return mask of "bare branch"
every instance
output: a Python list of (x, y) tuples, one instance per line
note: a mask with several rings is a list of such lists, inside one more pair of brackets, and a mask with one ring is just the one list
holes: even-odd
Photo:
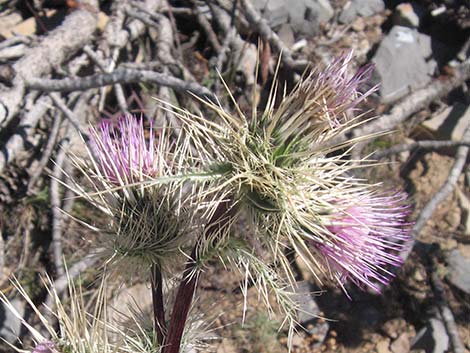
[[(120, 109), (124, 114), (129, 114), (127, 104), (124, 93), (123, 87), (119, 84), (115, 84), (113, 87), (115, 92), (116, 98)], [(96, 64), (102, 72), (113, 72), (112, 68), (107, 68), (105, 63), (99, 57), (89, 46), (85, 46), (83, 50)]]
[[(449, 173), (447, 180), (437, 193), (432, 198), (426, 205), (421, 212), (413, 228), (413, 235), (417, 236), (427, 221), (432, 215), (435, 209), (450, 193), (454, 188), (462, 171), (465, 164), (468, 153), (470, 149), (468, 146), (460, 146), (457, 151), (454, 164)], [(470, 126), (466, 128), (463, 138), (466, 141), (470, 140)]]
[(55, 105), (61, 110), (65, 117), (80, 134), (87, 140), (88, 138), (88, 134), (81, 128), (80, 123), (76, 118), (74, 112), (71, 111), (63, 101), (60, 96), (59, 94), (52, 92), (53, 93), (49, 93), (49, 95), (52, 99)]
[(412, 143), (406, 144), (399, 144), (384, 150), (378, 151), (372, 154), (371, 159), (379, 159), (403, 152), (413, 150), (420, 148), (425, 149), (439, 149), (449, 147), (465, 146), (470, 147), (470, 141), (459, 141), (447, 140), (443, 141), (431, 140), (425, 140), (421, 141), (417, 141)]
[(159, 73), (153, 71), (119, 68), (111, 73), (97, 74), (85, 77), (77, 78), (51, 79), (31, 78), (25, 82), (29, 88), (47, 92), (58, 91), (64, 92), (85, 90), (119, 83), (123, 84), (134, 83), (155, 83), (160, 85), (169, 87), (180, 92), (190, 92), (198, 96), (216, 101), (216, 99), (212, 92), (208, 89), (195, 82), (187, 82), (175, 77)]
[[(413, 93), (394, 106), (390, 113), (382, 115), (370, 122), (358, 128), (353, 131), (353, 137), (363, 136), (382, 131), (388, 131), (394, 128), (399, 124), (406, 120), (411, 115), (427, 107), (433, 101), (440, 97), (446, 96), (453, 90), (460, 86), (464, 82), (470, 78), (470, 61), (467, 61), (455, 68), (455, 74), (447, 80), (436, 79), (430, 84), (424, 88)], [(348, 136), (342, 136), (339, 142), (343, 142), (347, 140)]]
[[(25, 88), (24, 81), (34, 77), (38, 77), (50, 73), (54, 67), (58, 67), (69, 57), (91, 40), (97, 24), (97, 18), (96, 14), (85, 9), (80, 8), (70, 13), (59, 27), (48, 33), (49, 34), (33, 48), (27, 51), (26, 55), (16, 62), (13, 67), (16, 75), (13, 81), (13, 87), (0, 93), (0, 103), (2, 115), (0, 117), (0, 126), (6, 126), (18, 112), (24, 98)], [(89, 0), (89, 4), (96, 5), (95, 1)]]
[(37, 165), (30, 169), (31, 176), (28, 183), (28, 194), (33, 194), (35, 185), (42, 173), (44, 169), (49, 162), (51, 156), (54, 149), (62, 119), (61, 114), (56, 114), (54, 118), (53, 124), (50, 130), (48, 140), (44, 149), (42, 153), (42, 156)]
[(0, 172), (3, 171), (7, 164), (15, 159), (18, 155), (18, 154), (26, 149), (28, 139), (30, 139), (34, 133), (38, 121), (45, 115), (51, 104), (49, 97), (42, 96), (38, 99), (36, 103), (29, 112), (26, 113), (20, 124), (16, 129), (15, 134), (10, 137), (0, 153)]
[[(61, 276), (54, 281), (53, 286), (57, 293), (59, 294), (65, 291), (68, 287), (69, 280), (73, 280), (82, 272), (96, 264), (99, 259), (99, 257), (95, 255), (102, 250), (97, 248), (96, 251), (91, 253), (87, 255), (81, 260), (68, 269), (67, 273)], [(46, 300), (45, 304), (48, 308), (52, 308), (54, 300), (52, 296), (49, 295)]]
[(309, 62), (305, 60), (297, 60), (293, 59), (291, 51), (287, 48), (279, 37), (270, 27), (267, 21), (261, 17), (261, 16), (257, 11), (252, 4), (250, 0), (242, 0), (242, 7), (248, 21), (252, 25), (257, 29), (264, 40), (269, 42), (278, 52), (282, 54), (281, 61), (288, 67), (297, 71), (303, 72), (308, 66)]
[(202, 28), (206, 34), (208, 40), (216, 52), (219, 53), (222, 49), (222, 47), (213, 29), (211, 24), (206, 17), (199, 9), (195, 1), (196, 0), (190, 0), (191, 4), (192, 4), (194, 13), (196, 14), (196, 18), (199, 24)]
[(63, 221), (63, 214), (60, 210), (61, 206), (61, 202), (59, 180), (61, 180), (64, 161), (66, 156), (66, 149), (69, 142), (68, 140), (64, 140), (59, 149), (56, 159), (52, 177), (50, 183), (50, 194), (52, 218), (52, 235), (53, 257), (56, 272), (59, 277), (65, 275), (65, 269), (63, 261), (62, 229)]

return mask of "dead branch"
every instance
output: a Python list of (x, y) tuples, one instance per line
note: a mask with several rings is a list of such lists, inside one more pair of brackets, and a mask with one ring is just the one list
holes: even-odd
[(38, 122), (46, 113), (50, 107), (52, 101), (47, 97), (42, 95), (36, 102), (32, 108), (23, 118), (20, 124), (16, 129), (15, 134), (10, 137), (0, 153), (0, 172), (3, 171), (7, 164), (15, 159), (19, 154), (21, 152), (25, 150), (28, 143), (35, 131), (36, 126)]
[(242, 8), (249, 23), (256, 28), (265, 41), (269, 42), (273, 48), (274, 48), (282, 55), (281, 59), (283, 64), (296, 71), (303, 72), (308, 67), (309, 63), (307, 60), (295, 60), (292, 55), (292, 52), (287, 48), (279, 37), (270, 27), (267, 20), (263, 19), (251, 3), (251, 0), (242, 0)]
[[(50, 32), (34, 47), (28, 50), (26, 54), (12, 66), (16, 74), (12, 82), (12, 88), (0, 91), (0, 126), (5, 127), (18, 112), (23, 100), (26, 86), (24, 82), (31, 78), (45, 75), (51, 72), (55, 67), (59, 67), (64, 61), (91, 40), (97, 24), (97, 17), (95, 13), (88, 11), (84, 7), (70, 13), (59, 27)], [(97, 6), (96, 0), (89, 0), (89, 4), (95, 7)]]
[[(445, 80), (437, 79), (426, 87), (415, 92), (410, 95), (397, 104), (395, 104), (390, 113), (382, 115), (370, 122), (356, 129), (352, 133), (352, 137), (364, 136), (379, 132), (391, 130), (404, 121), (413, 114), (427, 107), (433, 101), (439, 98), (447, 95), (453, 90), (459, 87), (464, 82), (470, 78), (470, 61), (466, 61), (455, 68), (455, 72), (453, 76)], [(337, 141), (342, 142), (347, 140), (348, 136), (343, 136)]]
[(54, 265), (58, 276), (64, 275), (65, 271), (63, 260), (62, 229), (63, 221), (63, 213), (59, 210), (61, 209), (60, 184), (59, 180), (62, 180), (62, 175), (63, 167), (66, 155), (66, 150), (69, 142), (66, 138), (61, 144), (56, 158), (52, 177), (50, 183), (50, 194), (52, 218), (52, 241)]
[(111, 73), (106, 73), (77, 78), (52, 79), (36, 78), (31, 78), (26, 81), (26, 86), (32, 89), (49, 92), (56, 91), (66, 92), (75, 91), (80, 91), (110, 85), (117, 83), (125, 84), (134, 83), (154, 83), (169, 87), (175, 90), (183, 93), (190, 92), (202, 98), (207, 98), (216, 101), (215, 97), (212, 92), (208, 89), (195, 82), (187, 82), (175, 77), (159, 73), (152, 71), (120, 68)]
[(220, 53), (222, 47), (213, 29), (211, 24), (204, 14), (200, 11), (195, 1), (196, 0), (190, 0), (191, 5), (193, 6), (193, 10), (196, 15), (196, 18), (199, 24), (203, 30), (206, 34), (207, 38), (211, 45), (217, 53)]
[(45, 167), (49, 162), (56, 143), (57, 137), (59, 133), (59, 129), (62, 121), (62, 116), (59, 114), (55, 114), (53, 124), (50, 130), (48, 140), (44, 149), (40, 160), (35, 166), (30, 168), (30, 177), (27, 188), (28, 190), (28, 194), (34, 194), (34, 188), (36, 184), (43, 172)]
[(207, 2), (210, 8), (213, 16), (215, 20), (221, 28), (224, 35), (224, 39), (222, 43), (222, 48), (218, 52), (216, 63), (216, 67), (221, 73), (224, 64), (230, 51), (230, 47), (233, 47), (236, 53), (240, 53), (244, 45), (244, 41), (242, 39), (238, 34), (236, 30), (234, 18), (236, 9), (236, 1), (234, 1), (233, 6), (232, 17), (224, 10), (212, 2)]
[[(121, 111), (126, 114), (130, 114), (129, 113), (124, 93), (124, 90), (120, 83), (113, 86), (118, 104)], [(101, 59), (89, 46), (84, 46), (83, 50), (98, 67), (102, 72), (106, 72), (108, 73), (113, 71), (108, 69), (105, 64)]]
[(420, 148), (423, 149), (438, 149), (451, 147), (464, 146), (470, 146), (470, 141), (456, 141), (448, 140), (444, 141), (430, 140), (425, 140), (421, 141), (417, 141), (412, 143), (406, 144), (399, 144), (387, 149), (379, 151), (374, 152), (371, 157), (373, 159), (379, 159), (391, 156), (392, 155), (407, 151), (415, 150)]
[(5, 259), (5, 244), (1, 228), (0, 229), (0, 283), (3, 283), (4, 279), (4, 275)]
[(84, 140), (88, 140), (88, 136), (87, 132), (82, 129), (80, 123), (73, 112), (69, 109), (65, 103), (61, 98), (60, 95), (54, 92), (50, 92), (49, 95), (53, 101), (55, 105), (59, 108), (64, 115), (76, 130), (78, 132), (86, 139)]
[[(450, 171), (447, 180), (437, 193), (432, 198), (425, 206), (422, 210), (412, 230), (413, 237), (417, 236), (427, 221), (432, 215), (436, 207), (444, 200), (445, 200), (450, 193), (454, 188), (462, 171), (465, 164), (470, 147), (463, 145), (458, 148), (455, 158), (455, 162)], [(466, 129), (462, 140), (466, 141), (470, 141), (470, 125)]]
[(454, 353), (464, 353), (465, 351), (464, 347), (460, 338), (457, 326), (452, 312), (448, 304), (445, 294), (444, 288), (441, 280), (435, 267), (431, 274), (431, 284), (434, 291), (437, 303), (438, 308), (445, 325), (447, 333), (448, 333), (453, 350)]
[[(112, 17), (112, 20), (107, 25), (103, 37), (106, 38), (106, 42), (112, 47), (120, 49), (125, 47), (130, 42), (139, 38), (146, 29), (147, 24), (138, 19), (129, 22), (124, 28), (123, 24), (124, 18), (124, 7), (126, 6), (125, 2), (116, 2), (119, 13)], [(145, 0), (140, 6), (150, 13), (157, 12), (162, 5), (162, 0)]]

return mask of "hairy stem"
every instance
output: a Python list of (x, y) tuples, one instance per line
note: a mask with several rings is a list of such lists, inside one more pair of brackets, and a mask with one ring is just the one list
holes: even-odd
[(151, 281), (152, 287), (152, 296), (154, 319), (154, 327), (157, 340), (160, 347), (162, 347), (164, 343), (166, 327), (164, 306), (163, 299), (163, 293), (162, 289), (163, 285), (161, 270), (159, 264), (154, 264), (152, 267)]

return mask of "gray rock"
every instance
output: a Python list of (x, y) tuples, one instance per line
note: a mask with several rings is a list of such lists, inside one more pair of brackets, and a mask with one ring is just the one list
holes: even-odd
[(468, 197), (459, 189), (461, 188), (456, 188), (457, 190), (458, 200), (459, 206), (461, 210), (461, 218), (460, 222), (465, 234), (470, 236), (470, 201)]
[[(20, 334), (21, 326), (21, 320), (14, 315), (10, 310), (10, 309), (6, 307), (4, 303), (0, 303), (0, 337), (10, 343), (14, 343), (17, 339)], [(25, 303), (18, 299), (12, 299), (10, 302), (13, 307), (22, 318), (25, 313)]]
[(254, 0), (253, 4), (263, 17), (267, 20), (269, 24), (272, 28), (288, 22), (289, 16), (289, 12), (286, 0)]
[(431, 76), (437, 65), (433, 59), (429, 59), (432, 55), (431, 38), (412, 29), (400, 26), (394, 26), (388, 35), (384, 38), (372, 60), (376, 66), (376, 75), (381, 84), (380, 89), (380, 94), (383, 102), (387, 103), (403, 97), (411, 91), (425, 86), (431, 80)]
[(319, 318), (320, 314), (320, 310), (316, 302), (312, 296), (312, 288), (309, 282), (304, 281), (304, 282), (297, 283), (296, 294), (297, 292), (296, 300), (299, 305), (298, 321), (304, 330), (310, 335), (315, 336), (316, 340), (320, 343), (325, 339), (329, 329), (329, 326), (327, 322)]
[(449, 347), (449, 338), (443, 322), (437, 318), (431, 318), (427, 323), (416, 335), (411, 341), (411, 350), (423, 350), (427, 353), (442, 353), (446, 352)]
[(290, 25), (286, 24), (283, 24), (278, 31), (278, 35), (279, 37), (282, 41), (288, 48), (292, 48), (295, 42), (295, 37), (292, 29)]
[(396, 340), (395, 340), (390, 344), (390, 348), (391, 352), (396, 353), (408, 353), (410, 350), (410, 342), (407, 333), (401, 333)]
[(314, 34), (318, 31), (320, 24), (328, 21), (334, 16), (334, 11), (328, 0), (297, 0), (289, 3), (289, 21), (294, 31), (303, 35), (310, 35)]
[(368, 17), (378, 13), (384, 11), (385, 7), (383, 0), (351, 0), (345, 5), (338, 19), (340, 23), (346, 24), (352, 22), (357, 16), (364, 17)]
[(334, 11), (328, 0), (297, 0), (293, 1), (281, 0), (253, 0), (253, 4), (263, 17), (268, 21), (269, 25), (273, 28), (279, 27), (283, 24), (289, 23), (293, 31), (305, 35), (311, 35), (317, 32), (321, 23), (326, 22), (332, 18)]
[(461, 290), (467, 294), (470, 294), (470, 245), (463, 245), (458, 248), (453, 250), (449, 253), (447, 257), (447, 261), (449, 266), (449, 272), (448, 279), (453, 285)]
[(423, 122), (422, 126), (429, 130), (433, 135), (439, 139), (444, 139), (458, 141), (462, 140), (465, 129), (470, 123), (470, 106), (459, 103), (456, 103), (455, 105), (448, 107), (441, 112), (435, 115), (430, 119)]

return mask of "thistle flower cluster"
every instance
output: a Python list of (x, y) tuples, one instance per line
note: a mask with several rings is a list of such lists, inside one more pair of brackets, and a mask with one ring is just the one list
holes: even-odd
[[(358, 125), (361, 117), (355, 115), (358, 105), (374, 92), (376, 86), (361, 94), (359, 87), (368, 80), (373, 68), (368, 65), (349, 77), (352, 52), (340, 56), (324, 69), (316, 69), (302, 78), (292, 92), (277, 100), (279, 86), (273, 85), (264, 111), (259, 112), (254, 103), (250, 116), (245, 115), (227, 88), (234, 108), (234, 113), (213, 102), (203, 101), (207, 115), (197, 115), (165, 103), (182, 122), (181, 134), (174, 139), (169, 128), (145, 127), (143, 119), (127, 116), (120, 118), (116, 126), (109, 122), (103, 122), (96, 128), (92, 128), (90, 148), (91, 164), (75, 159), (85, 179), (95, 191), (89, 192), (82, 182), (75, 181), (74, 188), (77, 193), (111, 217), (104, 246), (108, 262), (138, 273), (140, 269), (152, 269), (152, 284), (163, 281), (156, 274), (172, 277), (178, 275), (176, 259), (189, 260), (174, 306), (168, 337), (164, 337), (167, 328), (163, 311), (153, 299), (157, 313), (155, 325), (164, 353), (178, 352), (182, 333), (178, 329), (178, 320), (185, 322), (189, 306), (177, 300), (191, 301), (195, 286), (194, 282), (202, 268), (217, 258), (243, 273), (245, 280), (241, 287), (247, 289), (248, 280), (256, 285), (269, 311), (276, 308), (282, 311), (291, 333), (296, 323), (298, 304), (294, 298), (295, 278), (289, 256), (293, 254), (304, 262), (320, 285), (332, 283), (346, 291), (348, 283), (377, 292), (394, 277), (391, 268), (400, 266), (403, 260), (398, 256), (409, 238), (408, 207), (404, 192), (385, 190), (381, 184), (371, 184), (354, 176), (354, 170), (369, 166), (365, 161), (352, 161), (348, 153), (357, 140), (335, 145), (335, 137)], [(240, 231), (240, 223), (246, 224), (249, 231)]]
[(145, 270), (156, 264), (164, 270), (173, 266), (181, 247), (194, 226), (193, 221), (194, 213), (188, 213), (184, 205), (189, 205), (188, 197), (193, 198), (197, 193), (196, 188), (192, 187), (183, 192), (184, 180), (173, 175), (180, 174), (185, 166), (182, 158), (188, 156), (188, 144), (177, 140), (171, 142), (166, 129), (155, 130), (152, 125), (145, 127), (143, 118), (132, 116), (122, 116), (118, 120), (116, 125), (106, 119), (97, 126), (90, 128), (89, 152), (91, 163), (75, 158), (74, 161), (88, 184), (94, 191), (90, 192), (82, 185), (86, 182), (72, 179), (74, 191), (109, 216), (110, 221), (106, 228), (100, 230), (106, 235), (99, 246), (101, 256), (105, 259), (107, 267), (120, 273), (124, 270), (132, 274)]
[(293, 284), (294, 278), (286, 254), (293, 251), (302, 258), (320, 284), (333, 281), (342, 288), (349, 281), (359, 286), (379, 292), (381, 284), (387, 284), (392, 276), (389, 266), (399, 266), (402, 262), (398, 255), (405, 245), (408, 235), (406, 194), (385, 190), (381, 185), (372, 185), (353, 176), (353, 170), (368, 166), (349, 159), (349, 147), (357, 141), (352, 141), (339, 145), (332, 142), (337, 135), (342, 134), (358, 124), (358, 116), (351, 115), (357, 109), (357, 105), (375, 91), (376, 86), (361, 94), (358, 88), (369, 79), (373, 68), (369, 66), (362, 68), (353, 77), (348, 77), (348, 68), (352, 58), (352, 52), (336, 58), (325, 70), (317, 69), (303, 78), (291, 93), (283, 98), (277, 109), (275, 99), (278, 87), (274, 86), (265, 109), (260, 115), (253, 106), (252, 117), (245, 116), (234, 101), (237, 114), (231, 114), (217, 104), (205, 103), (217, 116), (216, 122), (208, 122), (206, 117), (197, 116), (180, 110), (180, 117), (184, 121), (187, 134), (191, 136), (201, 155), (202, 164), (208, 169), (226, 171), (223, 177), (213, 182), (207, 193), (221, 192), (232, 201), (233, 217), (248, 216), (253, 231), (245, 240), (247, 244), (256, 243), (259, 254), (270, 253), (272, 262), (285, 271), (278, 275)]

